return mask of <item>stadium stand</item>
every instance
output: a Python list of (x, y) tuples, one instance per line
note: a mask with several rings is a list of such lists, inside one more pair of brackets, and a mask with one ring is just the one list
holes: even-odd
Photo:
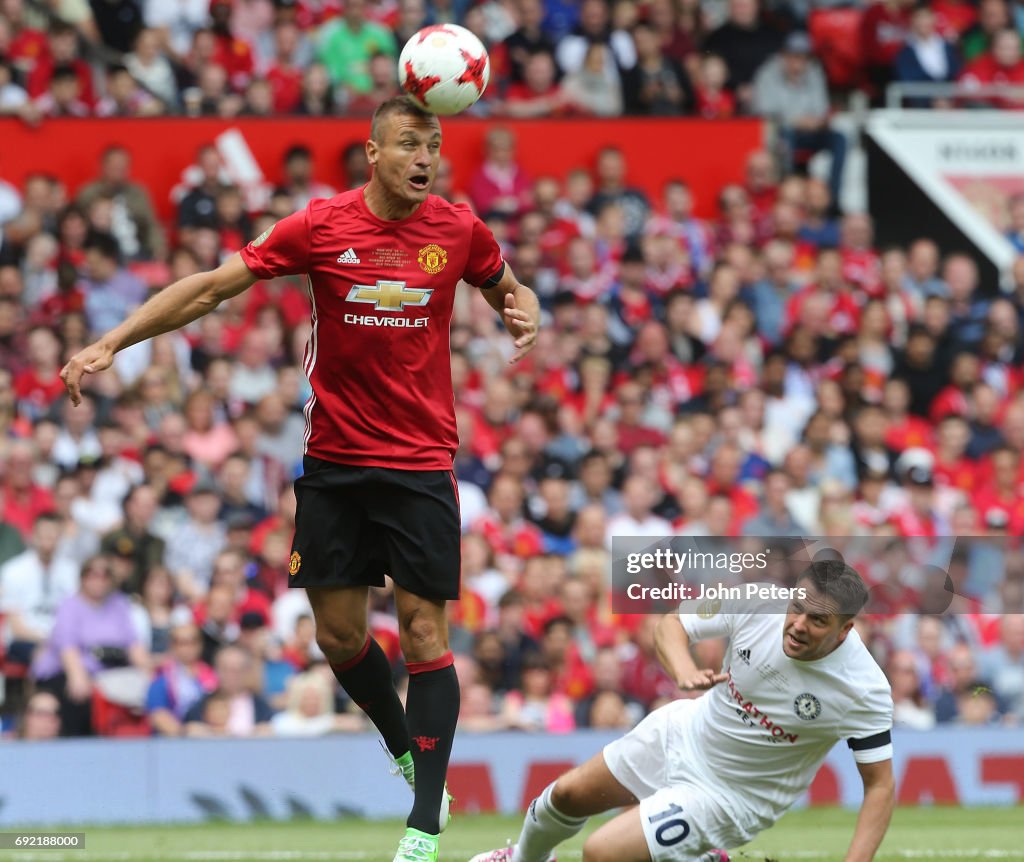
[[(961, 613), (946, 618), (922, 613), (910, 539), (953, 534), (1012, 538), (1024, 531), (1023, 257), (1013, 292), (985, 295), (971, 257), (943, 253), (927, 235), (907, 247), (876, 247), (870, 216), (838, 206), (847, 141), (830, 117), (860, 93), (879, 104), (891, 82), (945, 82), (953, 89), (917, 104), (952, 105), (966, 86), (1023, 83), (1021, 4), (944, 2), (915, 9), (905, 0), (847, 5), (684, 0), (454, 3), (417, 0), (217, 0), (186, 3), (0, 1), (0, 112), (35, 126), (58, 117), (365, 116), (397, 91), (393, 59), (408, 36), (427, 23), (460, 21), (482, 36), (492, 54), (492, 86), (473, 112), (496, 121), (465, 188), (441, 178), (437, 192), (472, 203), (502, 237), (512, 266), (541, 295), (546, 323), (539, 348), (510, 375), (501, 369), (509, 344), (482, 301), (467, 290), (458, 301), (451, 334), (461, 444), (455, 464), (464, 510), (464, 597), (450, 608), (466, 730), (626, 728), (677, 692), (655, 659), (650, 618), (611, 615), (606, 578), (612, 534), (869, 536), (886, 541), (886, 566), (864, 568), (885, 608), (858, 625), (892, 682), (899, 724), (1024, 722), (1024, 553), (1010, 541), (996, 580), (984, 560), (966, 559), (956, 582)], [(5, 731), (40, 737), (58, 730), (34, 714), (59, 697), (65, 733), (322, 734), (368, 727), (325, 674), (304, 594), (285, 589), (307, 385), (300, 371), (308, 314), (300, 287), (288, 280), (260, 284), (193, 326), (124, 353), (113, 371), (90, 381), (85, 405), (70, 410), (57, 372), (66, 358), (169, 281), (213, 265), (312, 197), (332, 194), (302, 146), (286, 153), (284, 182), (256, 200), (229, 181), (216, 147), (205, 147), (174, 196), (172, 220), (132, 176), (127, 150), (111, 146), (90, 183), (71, 188), (61, 176), (36, 173), (17, 186), (0, 178), (0, 590)], [(624, 114), (715, 119), (757, 114), (777, 124), (779, 148), (749, 152), (744, 179), (699, 204), (682, 178), (655, 198), (627, 184), (631, 165), (612, 147), (590, 166), (557, 176), (529, 176), (515, 151), (514, 118)], [(254, 721), (229, 727), (216, 671), (232, 658), (231, 689), (253, 693)], [(373, 632), (400, 673), (398, 638), (386, 589), (374, 592)], [(53, 643), (90, 642), (91, 608), (105, 608), (105, 646), (67, 667)], [(1007, 216), (1018, 251), (1024, 250), (1024, 202), (1016, 197)], [(350, 188), (366, 180), (358, 146), (343, 155)], [(970, 103), (1019, 108), (1019, 98), (985, 91)], [(830, 152), (833, 175), (808, 170), (816, 152)]]

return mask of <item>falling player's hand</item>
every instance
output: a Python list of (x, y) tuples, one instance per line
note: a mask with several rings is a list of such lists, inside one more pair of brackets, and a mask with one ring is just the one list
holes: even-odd
[(696, 671), (692, 674), (678, 681), (679, 688), (684, 691), (701, 690), (706, 690), (728, 679), (728, 675), (723, 673), (716, 673), (710, 669), (702, 669)]
[(102, 371), (110, 367), (113, 362), (114, 351), (99, 341), (83, 349), (69, 360), (59, 374), (64, 383), (72, 402), (77, 407), (81, 402), (80, 382), (83, 374), (90, 374)]
[(504, 321), (505, 325), (510, 334), (515, 338), (516, 353), (509, 360), (513, 364), (519, 361), (532, 349), (535, 344), (537, 336), (538, 323), (524, 310), (517, 307), (513, 293), (505, 293)]

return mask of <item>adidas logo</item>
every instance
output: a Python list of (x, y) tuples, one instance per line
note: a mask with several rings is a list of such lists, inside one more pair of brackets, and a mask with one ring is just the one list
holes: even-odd
[(337, 258), (337, 263), (344, 264), (359, 264), (361, 261), (354, 251), (354, 249), (350, 247)]
[(738, 649), (737, 652), (738, 657), (746, 664), (749, 665), (751, 656), (751, 649)]

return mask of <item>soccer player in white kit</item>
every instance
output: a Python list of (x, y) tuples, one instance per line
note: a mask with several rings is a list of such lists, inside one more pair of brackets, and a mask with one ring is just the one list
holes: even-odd
[[(845, 862), (870, 862), (886, 833), (894, 804), (891, 733), (893, 705), (888, 681), (853, 627), (853, 618), (867, 602), (867, 589), (857, 572), (839, 560), (813, 561), (795, 583), (804, 596), (791, 599), (785, 614), (760, 611), (747, 602), (727, 612), (715, 603), (686, 602), (659, 622), (656, 640), (659, 658), (682, 690), (710, 690), (697, 699), (675, 701), (651, 713), (638, 726), (587, 762), (560, 777), (530, 804), (518, 844), (476, 856), (471, 862), (548, 862), (556, 845), (579, 832), (589, 816), (617, 808), (627, 809), (598, 828), (584, 843), (583, 862), (682, 862), (686, 860), (729, 859), (722, 849), (739, 847), (776, 822), (809, 786), (827, 753), (839, 739), (848, 742), (863, 781), (864, 796)], [(722, 673), (698, 669), (690, 656), (690, 642), (723, 637), (730, 639)]]

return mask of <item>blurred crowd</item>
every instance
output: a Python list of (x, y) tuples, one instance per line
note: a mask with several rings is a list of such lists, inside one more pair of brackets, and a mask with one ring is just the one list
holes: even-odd
[[(397, 91), (397, 56), (408, 38), (426, 25), (460, 23), (478, 35), (490, 52), (492, 83), (475, 112), (496, 116), (529, 117), (564, 115), (693, 115), (714, 119), (749, 113), (774, 118), (808, 142), (825, 134), (831, 102), (859, 89), (880, 101), (889, 82), (960, 83), (956, 104), (1022, 107), (1021, 92), (991, 90), (992, 85), (1024, 85), (1024, 6), (1009, 0), (878, 0), (870, 2), (763, 0), (482, 0), (120, 0), (4, 0), (0, 5), (0, 113), (17, 114), (32, 122), (55, 116), (148, 116), (170, 113), (217, 116), (365, 114)], [(953, 104), (950, 98), (912, 100), (916, 106)]]
[[(710, 219), (699, 219), (684, 174), (654, 198), (629, 184), (629, 165), (614, 146), (565, 176), (528, 176), (518, 161), (514, 128), (495, 125), (468, 186), (457, 189), (444, 163), (434, 191), (470, 203), (494, 232), (519, 279), (537, 289), (546, 319), (536, 351), (509, 372), (510, 341), (490, 307), (470, 288), (459, 291), (452, 328), (452, 372), (461, 445), (455, 459), (463, 516), (463, 598), (449, 607), (465, 729), (570, 730), (577, 727), (625, 728), (678, 692), (654, 656), (653, 617), (612, 615), (608, 580), (611, 536), (866, 535), (891, 541), (892, 555), (950, 533), (1011, 540), (1024, 530), (1023, 256), (1016, 263), (1011, 291), (985, 294), (975, 259), (922, 237), (906, 247), (878, 247), (867, 214), (838, 215), (831, 183), (795, 172), (779, 153), (750, 152), (742, 181), (721, 188)], [(254, 211), (240, 190), (226, 183), (217, 149), (198, 152), (190, 185), (177, 190), (175, 221), (162, 223), (124, 148), (113, 146), (81, 189), (40, 173), (16, 187), (0, 180), (0, 580), (6, 730), (17, 736), (147, 733), (200, 735), (309, 734), (367, 728), (359, 710), (344, 700), (319, 652), (306, 594), (286, 588), (307, 387), (299, 364), (310, 329), (305, 291), (295, 278), (262, 282), (193, 325), (122, 352), (111, 371), (86, 380), (84, 404), (72, 409), (57, 373), (66, 359), (170, 281), (215, 265), (283, 216), (334, 190), (317, 181), (309, 151), (299, 145), (284, 153), (284, 179)], [(882, 574), (864, 565), (879, 612), (857, 625), (892, 681), (900, 725), (1015, 723), (1024, 719), (1024, 558), (1009, 552), (1000, 565), (956, 576), (956, 605), (942, 615), (923, 605), (912, 557)], [(146, 20), (171, 4), (148, 4), (130, 41), (187, 58), (197, 43), (230, 27), (253, 38), (343, 31), (360, 4), (325, 22), (310, 5), (237, 1), (189, 18)], [(532, 10), (557, 55), (589, 54), (572, 36), (576, 6), (551, 4)], [(404, 685), (390, 590), (374, 591), (372, 627)], [(350, 187), (366, 182), (365, 155), (357, 144), (342, 153)], [(8, 47), (29, 31), (16, 0), (2, 0), (11, 31)], [(505, 6), (488, 2), (459, 14), (500, 22)], [(109, 41), (109, 23), (83, 15), (75, 25)], [(1024, 203), (1017, 199), (1006, 216), (1024, 245)], [(242, 24), (260, 9), (282, 18), (274, 28)], [(645, 25), (635, 22), (610, 44), (642, 42)], [(722, 660), (722, 644), (707, 643), (697, 653), (709, 667)], [(783, 57), (800, 54), (807, 36), (792, 30)], [(754, 8), (752, 0), (733, 0), (721, 13)], [(455, 9), (420, 10), (442, 21)]]

